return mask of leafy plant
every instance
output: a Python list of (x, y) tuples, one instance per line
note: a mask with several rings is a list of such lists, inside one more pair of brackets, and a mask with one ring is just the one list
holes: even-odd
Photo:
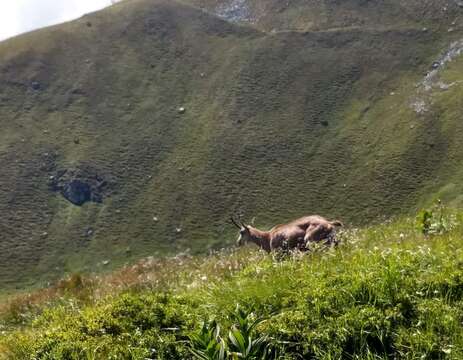
[(209, 323), (204, 323), (199, 333), (190, 336), (190, 340), (191, 352), (196, 359), (207, 360), (246, 359), (251, 360), (264, 359), (268, 358), (269, 353), (269, 342), (267, 336), (256, 337), (255, 328), (265, 320), (260, 318), (254, 319), (253, 313), (246, 311), (238, 306), (235, 312), (231, 314), (230, 318), (235, 322), (229, 330), (227, 341), (221, 337), (220, 330), (220, 326), (215, 320)]
[(432, 219), (433, 217), (433, 212), (428, 210), (421, 210), (418, 215), (417, 218), (417, 226), (420, 231), (425, 235), (428, 235), (430, 231)]
[(264, 336), (256, 337), (255, 330), (256, 326), (262, 323), (266, 319), (260, 318), (253, 319), (255, 315), (251, 312), (248, 312), (238, 306), (232, 316), (236, 322), (230, 329), (228, 337), (230, 341), (229, 346), (230, 355), (235, 359), (265, 359), (268, 355), (268, 337)]
[(418, 214), (417, 221), (417, 225), (419, 230), (425, 235), (441, 235), (446, 233), (454, 227), (456, 222), (453, 216), (449, 214), (445, 207), (439, 199), (432, 208), (423, 210)]
[(220, 335), (220, 326), (215, 320), (209, 323), (204, 323), (201, 329), (198, 333), (190, 335), (190, 350), (192, 354), (196, 359), (207, 360), (222, 360), (226, 359), (226, 344)]

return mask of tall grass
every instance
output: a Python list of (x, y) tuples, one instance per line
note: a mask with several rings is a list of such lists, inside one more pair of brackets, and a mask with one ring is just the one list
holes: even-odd
[(463, 229), (460, 214), (451, 214), (453, 226), (445, 231), (426, 235), (417, 227), (415, 219), (397, 221), (359, 230), (353, 229), (340, 234), (341, 246), (330, 249), (315, 249), (308, 254), (295, 253), (284, 256), (268, 255), (249, 248), (219, 252), (206, 257), (179, 257), (161, 260), (149, 259), (105, 277), (75, 277), (41, 293), (11, 300), (2, 310), (2, 337), (0, 348), (5, 359), (254, 359), (267, 357), (283, 359), (463, 359)]

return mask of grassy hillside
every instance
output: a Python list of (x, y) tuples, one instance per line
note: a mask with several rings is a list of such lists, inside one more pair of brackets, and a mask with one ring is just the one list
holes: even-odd
[(318, 31), (331, 29), (362, 28), (382, 29), (389, 28), (421, 28), (425, 26), (445, 26), (454, 20), (459, 11), (460, 5), (458, 1), (410, 0), (406, 1), (396, 0), (383, 1), (379, 0), (295, 0), (286, 1), (270, 0), (265, 1), (259, 0), (183, 0), (183, 2), (193, 4), (206, 11), (237, 23), (254, 26), (265, 31)]
[[(2, 329), (0, 341), (1, 359), (221, 359), (215, 352), (221, 345), (230, 352), (226, 359), (263, 359), (264, 352), (272, 359), (460, 359), (463, 355), (463, 306), (463, 232), (461, 215), (445, 213), (433, 218), (431, 230), (442, 233), (426, 237), (416, 229), (414, 220), (405, 220), (342, 233), (342, 245), (336, 249), (314, 248), (311, 254), (269, 255), (246, 249), (216, 253), (205, 258), (181, 256), (163, 260), (151, 258), (107, 276), (91, 277), (73, 276), (58, 283), (55, 287), (12, 299), (0, 307), (0, 322)], [(236, 357), (248, 340), (247, 334), (253, 342), (248, 356)], [(261, 319), (253, 329), (250, 325), (257, 319)]]
[[(461, 94), (462, 66), (458, 48), (452, 52), (452, 61), (438, 67), (430, 89), (421, 83), (434, 62), (452, 49), (451, 44), (463, 37), (459, 21), (461, 10), (454, 2), (396, 2), (358, 1), (290, 2), (282, 11), (272, 8), (281, 2), (251, 2), (264, 21), (237, 23), (220, 19), (212, 3), (137, 0), (127, 1), (74, 22), (34, 32), (0, 43), (0, 171), (0, 284), (4, 290), (42, 284), (75, 270), (93, 271), (113, 268), (142, 257), (183, 251), (204, 252), (231, 244), (235, 232), (226, 219), (236, 211), (264, 227), (309, 213), (318, 213), (356, 224), (407, 212), (438, 195), (457, 204), (461, 203)], [(80, 206), (73, 204), (81, 198), (91, 200)], [(269, 31), (273, 20), (277, 31)]]

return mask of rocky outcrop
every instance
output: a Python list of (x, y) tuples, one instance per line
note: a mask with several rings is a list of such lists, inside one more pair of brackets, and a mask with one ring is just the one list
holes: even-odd
[(50, 186), (52, 191), (59, 192), (66, 199), (75, 205), (80, 206), (88, 202), (92, 202), (99, 203), (103, 202), (104, 197), (108, 195), (110, 187), (108, 182), (105, 177), (99, 174), (95, 170), (88, 167), (80, 167), (80, 168), (60, 170), (54, 175), (50, 177)]

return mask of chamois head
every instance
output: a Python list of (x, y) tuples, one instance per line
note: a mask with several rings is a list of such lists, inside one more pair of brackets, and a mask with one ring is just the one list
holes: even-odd
[(237, 246), (241, 246), (245, 244), (249, 241), (251, 240), (251, 235), (249, 227), (240, 220), (238, 224), (231, 216), (231, 220), (234, 225), (239, 229), (239, 236), (237, 240)]

